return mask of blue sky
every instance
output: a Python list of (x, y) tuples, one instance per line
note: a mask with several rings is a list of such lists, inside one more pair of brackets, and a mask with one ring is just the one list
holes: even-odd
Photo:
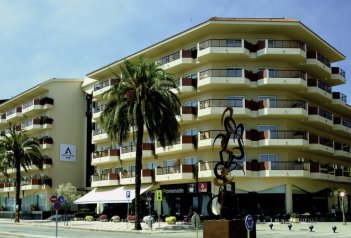
[(222, 17), (287, 17), (300, 20), (308, 27), (332, 45), (347, 57), (346, 61), (336, 64), (346, 71), (347, 85), (335, 87), (334, 91), (340, 91), (348, 96), (348, 103), (351, 104), (351, 78), (347, 76), (351, 74), (351, 1), (347, 0), (202, 0), (64, 0), (0, 0), (0, 99), (11, 98), (33, 86), (54, 77), (59, 78), (83, 78), (87, 73), (140, 50), (200, 23), (213, 16)]

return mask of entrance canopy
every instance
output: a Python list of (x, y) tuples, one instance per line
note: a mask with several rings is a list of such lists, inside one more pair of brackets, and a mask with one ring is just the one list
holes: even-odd
[[(84, 204), (107, 203), (130, 203), (135, 197), (135, 187), (136, 186), (133, 185), (129, 186), (125, 186), (110, 188), (96, 188), (88, 193), (82, 197), (74, 201), (74, 204)], [(141, 185), (141, 187), (140, 194), (141, 194), (151, 189), (154, 185)]]

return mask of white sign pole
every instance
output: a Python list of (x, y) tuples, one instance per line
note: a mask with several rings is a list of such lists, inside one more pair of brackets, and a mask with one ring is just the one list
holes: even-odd
[(56, 237), (58, 237), (58, 209), (56, 209)]

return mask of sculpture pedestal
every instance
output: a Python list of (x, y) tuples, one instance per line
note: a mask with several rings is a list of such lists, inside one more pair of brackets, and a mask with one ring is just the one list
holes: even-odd
[(256, 238), (256, 229), (255, 225), (254, 228), (248, 235), (248, 232), (245, 226), (245, 220), (243, 219), (235, 219), (233, 220), (205, 220), (203, 223), (203, 237), (206, 238), (219, 238), (217, 237), (224, 238)]

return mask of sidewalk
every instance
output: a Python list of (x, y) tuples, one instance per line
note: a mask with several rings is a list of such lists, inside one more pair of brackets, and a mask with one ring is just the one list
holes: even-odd
[[(272, 223), (264, 223), (256, 224), (257, 237), (326, 237), (330, 236), (335, 237), (351, 238), (351, 223), (343, 226), (342, 222), (317, 222), (309, 223), (305, 222), (295, 223), (291, 223), (292, 227), (290, 231), (287, 223), (283, 224), (274, 222)], [(170, 225), (164, 222), (158, 223), (154, 223), (152, 229), (145, 223), (141, 223), (143, 231), (134, 231), (134, 223), (119, 222), (117, 223), (111, 222), (89, 221), (70, 221), (65, 226), (63, 221), (59, 221), (58, 225), (60, 229), (80, 229), (102, 231), (112, 231), (110, 232), (119, 231), (126, 232), (149, 233), (167, 233), (172, 232), (187, 233), (196, 231), (191, 225), (179, 223), (172, 225)], [(20, 224), (31, 226), (56, 226), (56, 221), (38, 220), (21, 220)], [(13, 223), (13, 220), (7, 219), (0, 219), (0, 223)], [(337, 226), (336, 233), (333, 232), (332, 227)], [(314, 225), (311, 233), (310, 229), (310, 225)], [(269, 224), (273, 224), (272, 229), (270, 228)], [(202, 233), (202, 227), (199, 228), (200, 232)]]
[[(171, 225), (165, 222), (155, 223), (152, 224), (152, 229), (145, 223), (141, 223), (142, 229), (141, 231), (134, 231), (134, 223), (118, 222), (111, 222), (89, 221), (69, 221), (67, 226), (66, 223), (62, 221), (58, 221), (58, 225), (62, 230), (62, 228), (69, 229), (82, 229), (100, 231), (113, 231), (136, 232), (150, 233), (159, 232), (157, 233), (166, 232), (183, 232), (194, 231), (193, 225), (179, 223)], [(21, 220), (20, 224), (35, 226), (56, 226), (56, 221), (40, 220)], [(13, 220), (7, 219), (0, 219), (0, 223), (13, 223)]]

